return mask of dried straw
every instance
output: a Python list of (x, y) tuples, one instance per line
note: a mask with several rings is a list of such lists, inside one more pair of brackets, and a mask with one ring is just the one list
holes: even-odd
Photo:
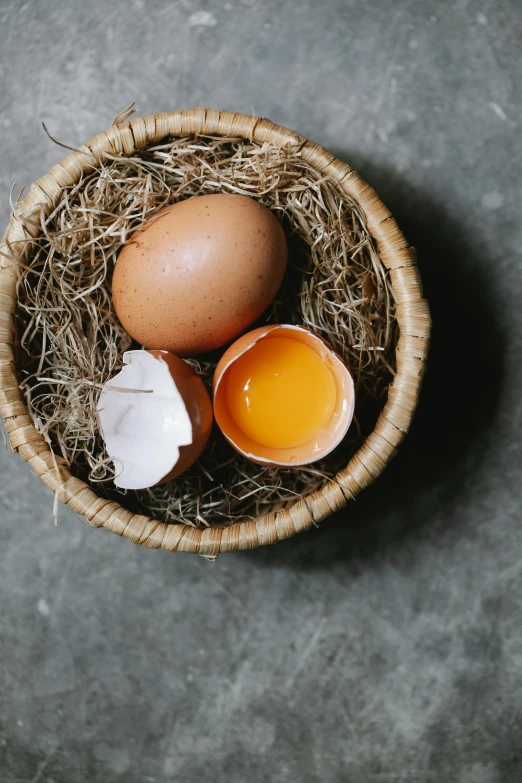
[[(96, 494), (117, 499), (127, 508), (167, 522), (183, 522), (195, 526), (222, 525), (258, 516), (321, 488), (342, 467), (374, 425), (393, 372), (397, 332), (394, 303), (387, 272), (378, 256), (359, 206), (302, 158), (296, 148), (242, 139), (192, 135), (167, 139), (129, 157), (110, 156), (98, 167), (85, 171), (77, 184), (63, 189), (56, 205), (47, 217), (41, 212), (40, 233), (18, 278), (16, 319), (19, 375), (28, 410), (37, 429), (62, 457), (73, 473), (96, 488)], [(164, 205), (202, 193), (227, 192), (252, 196), (274, 211), (288, 235), (291, 264), (280, 295), (263, 322), (301, 323), (327, 339), (353, 370), (357, 388), (356, 423), (341, 446), (323, 462), (306, 468), (278, 470), (254, 465), (233, 452), (216, 429), (199, 463), (182, 477), (164, 486), (123, 496), (112, 484), (113, 468), (100, 436), (95, 407), (101, 386), (122, 367), (122, 353), (133, 345), (113, 312), (110, 288), (112, 272), (118, 252), (131, 234)], [(218, 355), (190, 361), (209, 386)]]

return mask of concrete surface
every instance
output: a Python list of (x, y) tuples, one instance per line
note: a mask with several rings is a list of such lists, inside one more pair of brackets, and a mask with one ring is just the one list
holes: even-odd
[(5, 450), (0, 454), (0, 782), (5, 783), (162, 783), (169, 781), (232, 783), (398, 782), (517, 783), (522, 779), (522, 594), (521, 453), (522, 281), (520, 273), (521, 79), (522, 6), (518, 0), (393, 1), (247, 0), (112, 1), (0, 0), (1, 218), (6, 223), (11, 182), (29, 183), (63, 156), (41, 131), (41, 120), (64, 142), (75, 146), (109, 125), (114, 115), (134, 99), (141, 113), (205, 104), (260, 114), (300, 131), (351, 162), (382, 193), (416, 247), (435, 321), (433, 352), (422, 405), (409, 440), (386, 475), (342, 515), (316, 531), (272, 548), (222, 557), (214, 564), (192, 557), (143, 550), (82, 523), (64, 508), (54, 529), (49, 492), (16, 456)]

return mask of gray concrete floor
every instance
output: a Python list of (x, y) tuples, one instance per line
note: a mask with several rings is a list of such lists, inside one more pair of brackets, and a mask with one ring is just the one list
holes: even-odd
[(416, 247), (435, 322), (433, 350), (422, 403), (409, 439), (384, 478), (323, 528), (272, 548), (220, 558), (215, 564), (193, 557), (144, 550), (82, 523), (64, 508), (53, 527), (50, 494), (19, 458), (5, 449), (0, 455), (0, 782), (5, 783), (136, 783), (193, 782), (454, 781), (461, 783), (518, 783), (522, 778), (522, 563), (520, 405), (522, 353), (520, 181), (522, 7), (519, 0), (367, 0), (236, 0), (0, 1), (1, 223), (6, 223), (11, 182), (30, 183), (63, 156), (41, 131), (41, 121), (66, 144), (77, 145), (109, 125), (114, 115), (134, 99), (141, 113), (202, 105), (258, 113), (300, 131), (350, 162), (379, 191)]

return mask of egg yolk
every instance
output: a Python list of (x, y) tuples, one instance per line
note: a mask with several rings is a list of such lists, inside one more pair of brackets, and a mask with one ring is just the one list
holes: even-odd
[(226, 375), (226, 395), (229, 412), (235, 423), (243, 433), (260, 445), (277, 448), (289, 448), (301, 445), (311, 439), (318, 430), (329, 425), (336, 403), (336, 384), (332, 373), (319, 354), (298, 340), (285, 337), (276, 337), (260, 340), (232, 364)]

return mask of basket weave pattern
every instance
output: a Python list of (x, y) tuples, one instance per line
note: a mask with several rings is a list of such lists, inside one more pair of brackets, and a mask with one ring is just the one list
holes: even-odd
[[(199, 108), (146, 116), (113, 126), (65, 158), (34, 184), (11, 218), (0, 248), (0, 408), (12, 446), (42, 479), (75, 513), (85, 516), (91, 525), (105, 528), (143, 546), (194, 553), (212, 557), (222, 552), (252, 548), (287, 538), (310, 528), (344, 506), (382, 472), (406, 434), (416, 408), (428, 349), (431, 324), (428, 305), (423, 296), (414, 250), (408, 244), (391, 214), (374, 191), (350, 167), (319, 146), (294, 132), (264, 119), (225, 111)], [(290, 507), (247, 522), (237, 523), (224, 528), (212, 527), (201, 529), (181, 524), (168, 524), (128, 511), (115, 501), (99, 498), (87, 484), (71, 474), (61, 457), (52, 453), (48, 444), (35, 428), (20, 394), (13, 349), (18, 264), (25, 256), (29, 242), (40, 234), (40, 213), (48, 214), (64, 189), (78, 182), (83, 172), (97, 166), (109, 155), (129, 155), (169, 136), (176, 137), (192, 134), (242, 137), (250, 140), (295, 148), (304, 160), (336, 184), (339, 190), (359, 204), (364, 214), (368, 230), (375, 240), (382, 260), (388, 270), (397, 304), (396, 312), (400, 335), (396, 351), (396, 374), (389, 388), (387, 401), (372, 432), (344, 469), (320, 490), (296, 502)]]

